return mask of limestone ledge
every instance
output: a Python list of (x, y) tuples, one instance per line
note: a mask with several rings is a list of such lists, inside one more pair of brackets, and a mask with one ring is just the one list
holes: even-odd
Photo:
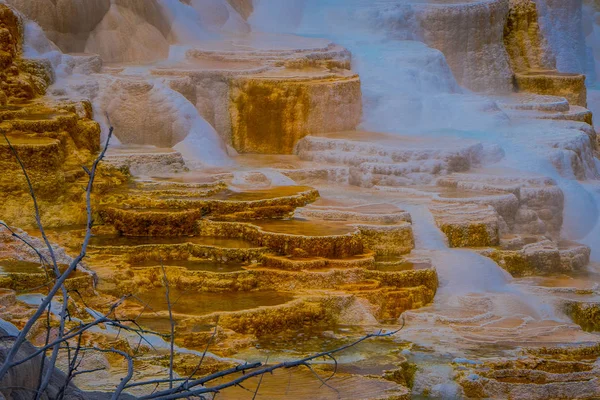
[[(184, 314), (174, 314), (175, 318), (182, 320), (177, 337), (186, 342), (184, 331), (185, 326), (192, 325), (200, 326), (205, 325), (211, 326), (218, 319), (220, 327), (242, 334), (259, 336), (288, 330), (301, 328), (307, 325), (315, 325), (333, 322), (340, 311), (355, 300), (350, 296), (332, 296), (299, 298), (280, 305), (259, 307), (254, 309), (229, 312), (217, 312), (200, 316), (196, 316)], [(140, 313), (139, 307), (128, 307), (121, 310), (121, 316), (127, 318)], [(167, 315), (167, 311), (160, 311), (155, 314), (156, 318)]]
[(434, 204), (438, 204), (443, 207), (442, 203), (475, 204), (483, 206), (491, 206), (498, 214), (500, 231), (505, 232), (557, 235), (562, 226), (563, 220), (564, 195), (561, 190), (552, 179), (542, 177), (516, 177), (506, 176), (500, 177), (483, 173), (479, 174), (466, 174), (456, 174), (440, 178), (437, 182), (437, 186), (453, 188), (465, 193), (463, 197), (451, 196), (445, 196), (443, 191), (438, 195), (434, 197)]
[(570, 105), (566, 98), (559, 96), (535, 94), (536, 93), (515, 93), (508, 96), (500, 96), (496, 98), (496, 102), (500, 108), (512, 119), (540, 119), (553, 120), (574, 121), (583, 122), (592, 126), (592, 112), (583, 107), (575, 105)]
[[(24, 28), (22, 19), (8, 5), (0, 4), (0, 113), (1, 129), (8, 133), (9, 140), (25, 166), (41, 205), (42, 217), (49, 226), (80, 223), (83, 215), (81, 186), (79, 181), (85, 173), (80, 167), (90, 163), (99, 147), (100, 135), (99, 125), (93, 121), (91, 104), (86, 101), (65, 101), (43, 98), (47, 88), (55, 80), (49, 61), (23, 59)], [(8, 144), (3, 140), (0, 146), (0, 166), (4, 173), (0, 177), (0, 190), (8, 196), (0, 206), (0, 213), (7, 222), (24, 226), (33, 223), (32, 213), (25, 211), (23, 205), (28, 203), (29, 190), (21, 170)]]
[(4, 106), (11, 100), (27, 101), (44, 94), (47, 87), (53, 80), (49, 63), (37, 60), (26, 60), (22, 58), (24, 38), (23, 20), (6, 4), (0, 4), (0, 105)]
[(241, 153), (259, 153), (292, 154), (295, 144), (308, 134), (354, 129), (361, 120), (361, 98), (360, 81), (357, 75), (341, 75), (327, 74), (329, 75), (304, 78), (291, 76), (271, 77), (267, 75), (243, 78), (232, 81), (230, 92), (230, 112), (232, 124), (232, 132), (231, 141), (234, 148)]
[(506, 113), (512, 119), (537, 119), (560, 120), (583, 122), (592, 125), (593, 117), (592, 112), (583, 107), (577, 106), (571, 106), (567, 112), (520, 112), (510, 111)]
[(225, 215), (257, 209), (281, 206), (288, 206), (294, 209), (311, 203), (319, 198), (319, 191), (306, 187), (300, 187), (293, 193), (282, 192), (278, 195), (275, 189), (274, 194), (271, 198), (252, 200), (244, 200), (228, 199), (227, 194), (223, 195), (223, 199), (213, 196), (225, 191), (225, 187), (221, 186), (204, 190), (186, 186), (181, 186), (182, 191), (172, 187), (157, 187), (148, 191), (147, 185), (144, 190), (138, 191), (134, 189), (109, 193), (103, 201), (107, 209), (115, 209), (109, 212), (116, 214), (120, 212), (114, 207), (119, 205), (121, 212), (142, 212), (146, 209), (158, 212), (173, 212), (201, 210), (205, 213), (214, 216)]
[[(172, 236), (191, 235), (196, 233), (196, 222), (209, 213), (212, 217), (221, 216), (225, 219), (260, 219), (286, 216), (292, 212), (296, 207), (303, 206), (317, 199), (319, 195), (318, 190), (308, 189), (287, 195), (283, 194), (279, 197), (255, 200), (231, 200), (210, 198), (215, 192), (211, 190), (201, 192), (194, 190), (182, 196), (165, 188), (169, 193), (159, 190), (137, 192), (133, 191), (114, 192), (103, 199), (103, 203), (108, 204), (101, 206), (100, 214), (105, 222), (111, 224), (122, 234), (134, 236)], [(159, 198), (161, 192), (167, 196)], [(119, 208), (109, 205), (118, 204)], [(219, 191), (225, 189), (221, 187)]]
[(174, 244), (156, 244), (123, 246), (119, 245), (89, 245), (90, 250), (104, 254), (122, 256), (129, 263), (133, 264), (148, 261), (160, 262), (162, 260), (166, 262), (173, 260), (187, 260), (192, 257), (211, 260), (224, 263), (231, 262), (245, 262), (254, 264), (260, 261), (265, 253), (270, 250), (264, 247), (236, 248), (232, 248), (193, 243), (188, 241), (183, 236), (180, 243)]
[(202, 209), (182, 210), (131, 210), (108, 207), (100, 211), (100, 214), (105, 223), (113, 225), (115, 229), (124, 234), (134, 236), (179, 236), (190, 235), (194, 233), (196, 221), (202, 218), (205, 214)]
[(433, 183), (436, 177), (455, 172), (466, 171), (479, 164), (486, 155), (486, 151), (480, 143), (464, 140), (459, 141), (451, 139), (441, 147), (438, 141), (432, 141), (425, 138), (417, 138), (363, 131), (350, 131), (308, 136), (299, 142), (295, 151), (302, 160), (348, 166), (348, 182), (353, 185), (365, 187), (382, 186), (401, 187)]
[(448, 203), (441, 205), (433, 205), (429, 207), (434, 217), (436, 224), (447, 237), (449, 247), (470, 247), (493, 246), (499, 244), (500, 234), (500, 225), (498, 213), (490, 206), (471, 204)]
[[(308, 134), (353, 129), (360, 123), (362, 112), (362, 99), (360, 78), (350, 71), (350, 52), (326, 40), (293, 36), (252, 33), (244, 36), (225, 38), (216, 45), (213, 41), (201, 42), (186, 52), (185, 61), (181, 65), (152, 67), (149, 73), (160, 78), (172, 89), (178, 92), (194, 105), (204, 119), (213, 126), (227, 144), (240, 153), (291, 154), (297, 141)], [(138, 106), (124, 103), (114, 113), (113, 123), (116, 129), (126, 135), (129, 143), (172, 146), (183, 139), (171, 126), (155, 118), (140, 120)], [(158, 87), (128, 74), (122, 66), (112, 66), (103, 70), (112, 75), (111, 80), (106, 82), (115, 92), (127, 92), (127, 96), (135, 96), (147, 107), (156, 108), (164, 105), (151, 95)], [(141, 130), (140, 126), (152, 126), (153, 136)], [(256, 43), (272, 43), (273, 48), (264, 49)], [(166, 143), (164, 137), (171, 137), (173, 143)]]
[(595, 332), (600, 331), (600, 303), (591, 301), (567, 301), (563, 307), (563, 311), (576, 323), (585, 331), (591, 331)]
[[(554, 112), (565, 112), (569, 111), (570, 107), (569, 103), (566, 98), (558, 96), (546, 95), (542, 95), (531, 93), (513, 93), (508, 96), (501, 96), (495, 97), (495, 101), (501, 109), (506, 110), (531, 111)], [(526, 2), (531, 0), (525, 0)]]
[(333, 258), (340, 258), (347, 257), (362, 253), (364, 248), (359, 229), (351, 233), (327, 236), (306, 236), (264, 231), (259, 227), (250, 223), (230, 222), (220, 222), (204, 220), (197, 224), (198, 233), (202, 236), (236, 238), (244, 239), (261, 246), (267, 247), (280, 254), (292, 255), (300, 249), (303, 256), (313, 256)]
[[(470, 398), (546, 399), (551, 398), (587, 399), (599, 397), (600, 391), (597, 366), (588, 360), (579, 360), (569, 355), (569, 348), (556, 348), (552, 355), (555, 360), (535, 355), (535, 350), (516, 359), (494, 359), (474, 366), (460, 363), (456, 363), (457, 373), (456, 381), (462, 386), (466, 396)], [(561, 355), (565, 356), (564, 360), (559, 359)], [(582, 354), (586, 350), (582, 348)]]
[[(23, 242), (4, 227), (0, 227), (0, 266), (14, 265), (5, 269), (1, 267), (0, 276), (0, 288), (22, 292), (34, 290), (42, 292), (50, 288), (54, 281), (54, 272), (50, 266), (42, 267), (39, 254), (43, 255), (46, 259), (50, 259), (50, 254), (42, 238), (33, 236), (18, 228), (12, 228), (18, 236), (27, 241), (31, 246), (24, 246)], [(93, 291), (97, 280), (96, 274), (82, 261), (66, 280), (65, 285), (69, 290), (79, 290), (83, 293)], [(55, 243), (51, 241), (55, 258), (60, 271), (64, 271), (73, 260), (64, 250)]]
[(557, 244), (549, 240), (542, 240), (527, 244), (518, 250), (496, 249), (480, 250), (481, 254), (491, 258), (512, 275), (516, 277), (535, 275), (544, 275), (560, 273), (565, 273), (583, 270), (589, 264), (591, 249), (587, 246), (574, 243), (565, 244), (561, 243)]
[(161, 196), (172, 194), (183, 195), (192, 195), (209, 196), (224, 191), (228, 187), (225, 181), (217, 178), (206, 182), (189, 182), (173, 180), (147, 179), (139, 179), (134, 182), (134, 188), (148, 191), (152, 190)]
[(556, 69), (556, 60), (548, 44), (546, 39), (541, 32), (538, 20), (539, 16), (536, 2), (532, 0), (510, 0), (508, 16), (506, 22), (504, 30), (504, 43), (508, 54), (511, 67), (514, 72), (520, 72), (529, 70), (552, 69)]
[(198, 222), (198, 232), (201, 236), (242, 238), (260, 246), (268, 247), (279, 254), (288, 255), (296, 255), (312, 257), (342, 258), (362, 254), (370, 245), (377, 255), (406, 254), (414, 247), (414, 242), (411, 225), (407, 223), (395, 225), (351, 225), (349, 233), (317, 236), (310, 236), (267, 231), (250, 223), (232, 222), (222, 222), (203, 220)]
[(409, 253), (415, 246), (411, 223), (404, 222), (396, 225), (374, 225), (358, 224), (354, 225), (359, 229), (362, 241), (364, 246), (379, 256), (384, 256), (401, 255)]
[(568, 100), (570, 104), (583, 107), (587, 107), (587, 92), (585, 84), (585, 76), (578, 74), (560, 73), (556, 71), (545, 71), (531, 71), (515, 74), (515, 87), (517, 91), (533, 93), (545, 95), (551, 95), (564, 97)]
[[(356, 266), (341, 269), (333, 267), (316, 271), (292, 271), (273, 269), (273, 267), (253, 266), (246, 267), (241, 271), (225, 272), (194, 271), (179, 267), (171, 267), (166, 263), (168, 281), (178, 289), (193, 292), (266, 291), (293, 292), (297, 294), (306, 292), (327, 290), (331, 291), (360, 292), (367, 288), (371, 290), (386, 289), (396, 290), (415, 287), (423, 287), (435, 294), (438, 285), (437, 274), (434, 268), (398, 271), (385, 271), (369, 270)], [(136, 290), (151, 289), (155, 288), (155, 282), (160, 282), (163, 272), (160, 266), (155, 267), (137, 268), (130, 273), (126, 280), (131, 280)]]
[[(419, 26), (419, 32), (422, 39), (427, 45), (443, 52), (459, 84), (476, 91), (509, 91), (512, 73), (504, 43), (505, 24), (509, 10), (509, 0), (484, 0), (482, 1), (447, 1), (425, 2), (419, 1), (411, 2), (415, 11), (415, 18)], [(455, 28), (460, 25), (462, 29)]]
[[(352, 294), (347, 294), (343, 292), (327, 294), (305, 294), (283, 304), (272, 306), (262, 306), (248, 310), (221, 312), (216, 312), (204, 315), (195, 315), (174, 313), (174, 318), (179, 321), (177, 334), (178, 340), (190, 343), (191, 337), (190, 332), (186, 332), (186, 327), (195, 326), (211, 325), (218, 319), (219, 327), (233, 331), (239, 334), (261, 336), (297, 329), (309, 326), (324, 326), (343, 322), (342, 317), (343, 313), (352, 310), (358, 303), (371, 309), (362, 311), (371, 314), (382, 320), (395, 319), (404, 311), (427, 304), (432, 300), (435, 292), (421, 287), (410, 287), (403, 290), (383, 290)], [(120, 313), (120, 317), (129, 318), (140, 313), (139, 306), (123, 308)], [(155, 318), (161, 318), (168, 317), (168, 311), (156, 311)]]
[[(43, 287), (49, 287), (53, 281), (44, 273), (32, 274), (34, 273), (9, 273), (9, 274), (0, 274), (0, 287), (9, 289), (21, 292)], [(93, 290), (95, 284), (95, 280), (93, 275), (82, 273), (69, 278), (65, 282), (65, 286), (67, 290), (80, 291)]]
[[(68, 183), (81, 175), (81, 165), (90, 162), (94, 152), (98, 150), (100, 131), (98, 124), (90, 119), (86, 118), (80, 119), (76, 114), (60, 112), (54, 114), (55, 110), (40, 106), (33, 106), (26, 114), (9, 120), (5, 119), (0, 126), (4, 130), (10, 132), (8, 138), (30, 175), (35, 192), (43, 198), (56, 197), (60, 192), (64, 192)], [(0, 163), (5, 171), (9, 171), (0, 178), (0, 188), (4, 191), (13, 195), (27, 192), (24, 176), (9, 145), (3, 140), (0, 146)]]
[(103, 161), (108, 164), (113, 166), (118, 169), (127, 170), (133, 175), (139, 176), (147, 173), (150, 171), (155, 174), (174, 173), (188, 171), (184, 159), (180, 153), (167, 149), (163, 152), (150, 151), (146, 152), (142, 151), (134, 152), (117, 152), (110, 148)]
[(360, 268), (373, 269), (375, 265), (375, 260), (374, 253), (369, 253), (347, 258), (335, 259), (320, 257), (313, 257), (307, 258), (284, 256), (279, 256), (271, 254), (265, 254), (262, 259), (262, 264), (266, 267), (280, 270), (293, 271), (322, 270), (330, 268), (343, 269)]
[[(401, 210), (385, 212), (369, 212), (363, 207), (334, 208), (328, 207), (307, 206), (296, 210), (294, 215), (299, 218), (317, 219), (324, 220), (373, 223), (378, 224), (396, 224), (402, 222), (412, 222), (410, 214), (408, 212)], [(377, 205), (372, 206), (377, 208)]]
[[(351, 66), (351, 52), (338, 45), (321, 40), (315, 41), (318, 46), (311, 48), (299, 48), (284, 50), (242, 50), (238, 49), (229, 51), (225, 50), (213, 50), (198, 48), (186, 51), (186, 58), (192, 60), (209, 60), (223, 62), (225, 65), (235, 63), (244, 63), (272, 67), (284, 67), (290, 69), (312, 68), (345, 69), (349, 70)], [(268, 36), (262, 40), (270, 40)], [(288, 40), (294, 38), (288, 35)]]

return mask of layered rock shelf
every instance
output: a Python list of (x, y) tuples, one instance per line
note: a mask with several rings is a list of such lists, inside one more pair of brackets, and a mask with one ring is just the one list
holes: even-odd
[(522, 73), (515, 74), (515, 87), (520, 91), (545, 95), (555, 95), (565, 97), (574, 106), (586, 107), (587, 103), (585, 81), (585, 76), (580, 74), (564, 73), (560, 73), (556, 71), (539, 71), (532, 70)]
[[(168, 398), (177, 398), (193, 380), (233, 368), (235, 373), (198, 387), (206, 391), (234, 376), (249, 380), (211, 392), (206, 398), (247, 399), (572, 398), (597, 398), (600, 316), (598, 248), (599, 148), (594, 122), (598, 23), (591, 17), (598, 4), (552, 0), (411, 0), (406, 2), (231, 0), (8, 0), (0, 6), (0, 330), (7, 345), (25, 328), (27, 352), (90, 323), (94, 327), (68, 340), (87, 356), (80, 361), (87, 373), (66, 377), (73, 353), (46, 345), (54, 377), (41, 398), (58, 399), (54, 386), (62, 384), (72, 398), (107, 398), (128, 381), (123, 398), (149, 396), (183, 382)], [(324, 351), (335, 351), (301, 365), (251, 377), (236, 370), (256, 361), (272, 365)], [(10, 374), (0, 377), (0, 397), (13, 398), (32, 389)], [(74, 270), (34, 324), (28, 324), (56, 280), (72, 263)], [(100, 153), (98, 170), (89, 169)]]
[[(150, 68), (150, 74), (165, 78), (171, 88), (180, 93), (196, 106), (203, 117), (214, 126), (223, 139), (241, 153), (291, 154), (298, 140), (310, 133), (355, 129), (360, 121), (362, 108), (359, 76), (350, 71), (350, 52), (325, 40), (301, 38), (289, 35), (254, 35), (228, 41), (206, 41), (185, 52), (183, 60), (177, 64)], [(182, 138), (173, 137), (170, 143), (151, 139), (140, 133), (140, 127), (151, 123), (161, 129), (171, 129), (158, 121), (140, 121), (137, 115), (139, 104), (123, 104), (113, 120), (116, 128), (130, 132), (131, 136), (125, 141), (132, 144), (173, 145)], [(151, 104), (159, 100), (155, 98), (156, 86), (130, 76), (126, 68), (115, 66), (109, 68), (118, 79), (111, 85), (116, 90), (138, 97), (141, 92), (145, 102)]]
[[(512, 73), (503, 40), (506, 20), (509, 9), (508, 1), (504, 0), (466, 1), (435, 1), (430, 2), (426, 1), (408, 2), (413, 4), (416, 17), (424, 42), (430, 46), (440, 50), (445, 54), (449, 64), (458, 82), (463, 85), (477, 91), (494, 90), (507, 93), (510, 89)], [(465, 29), (452, 29), (455, 25), (463, 26)]]

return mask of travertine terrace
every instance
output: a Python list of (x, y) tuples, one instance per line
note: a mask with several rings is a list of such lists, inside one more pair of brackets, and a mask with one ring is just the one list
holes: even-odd
[[(52, 272), (40, 265), (40, 258), (55, 256), (59, 273), (76, 259), (87, 230), (86, 189), (91, 166), (113, 131), (90, 197), (93, 225), (86, 255), (66, 281), (69, 317), (61, 321), (61, 299), (58, 295), (28, 334), (27, 352), (78, 326), (109, 312), (137, 333), (101, 324), (78, 338), (80, 347), (97, 351), (81, 361), (83, 373), (66, 379), (71, 353), (59, 351), (51, 382), (40, 398), (110, 398), (126, 373), (130, 356), (135, 371), (121, 398), (151, 398), (155, 392), (169, 387), (170, 353), (174, 350), (173, 377), (176, 383), (259, 360), (271, 364), (337, 348), (369, 333), (402, 329), (391, 337), (370, 339), (333, 357), (316, 360), (306, 369), (284, 369), (219, 392), (217, 399), (393, 399), (430, 398), (591, 399), (600, 397), (600, 161), (595, 121), (600, 110), (600, 3), (588, 0), (0, 0), (0, 303), (0, 327), (5, 345), (11, 343), (48, 293)], [(41, 371), (0, 376), (0, 398), (34, 399)], [(29, 187), (34, 191), (44, 234), (38, 228)], [(146, 380), (158, 380), (155, 385), (135, 385)]]

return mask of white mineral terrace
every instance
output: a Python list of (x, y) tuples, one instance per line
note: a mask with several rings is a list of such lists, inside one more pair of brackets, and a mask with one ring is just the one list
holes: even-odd
[[(168, 332), (169, 323), (160, 266), (172, 272), (179, 355), (200, 356), (215, 318), (224, 323), (206, 355), (216, 367), (246, 361), (281, 362), (337, 346), (371, 331), (405, 328), (389, 339), (374, 339), (346, 351), (337, 358), (340, 373), (326, 386), (307, 370), (284, 371), (220, 392), (216, 399), (306, 399), (509, 398), (513, 399), (600, 398), (600, 156), (596, 130), (600, 105), (600, 2), (592, 0), (3, 0), (23, 18), (25, 59), (42, 60), (54, 79), (39, 102), (89, 101), (102, 130), (101, 144), (115, 128), (104, 163), (132, 176), (121, 187), (101, 186), (96, 219), (103, 221), (94, 233), (85, 266), (97, 279), (94, 293), (112, 300), (131, 291), (148, 309), (128, 299), (122, 316), (139, 318), (138, 324), (153, 332)], [(103, 355), (89, 361), (86, 369), (100, 368), (73, 381), (82, 390), (109, 392), (119, 384), (126, 365)], [(153, 333), (146, 336), (156, 347), (146, 351), (132, 382), (166, 376), (168, 341)], [(36, 258), (22, 252), (9, 236), (0, 236), (0, 276), (37, 271)], [(40, 303), (42, 291), (0, 286), (17, 292), (9, 307), (0, 295), (0, 321), (23, 328), (17, 314)], [(65, 264), (77, 254), (72, 243), (83, 238), (82, 226), (64, 226), (53, 220), (49, 234)], [(63, 115), (23, 115), (9, 103), (0, 108), (16, 138), (40, 120), (59, 120)], [(101, 326), (93, 330), (100, 343), (124, 342), (133, 349), (140, 338)], [(76, 315), (83, 320), (100, 312), (81, 305)], [(586, 347), (594, 359), (561, 354)], [(62, 182), (79, 184), (81, 175), (63, 173)], [(179, 377), (184, 375), (194, 362), (180, 358)], [(319, 374), (330, 375), (335, 361), (327, 358)], [(147, 386), (128, 390), (133, 397), (151, 394)], [(65, 144), (65, 151), (81, 151), (77, 140)], [(40, 148), (58, 144), (29, 138)], [(29, 339), (35, 345), (43, 345), (42, 336)], [(22, 227), (34, 238), (35, 228)], [(51, 311), (60, 315), (59, 303)]]

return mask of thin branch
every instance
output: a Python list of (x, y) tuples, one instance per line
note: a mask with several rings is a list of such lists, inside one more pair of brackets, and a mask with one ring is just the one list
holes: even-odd
[[(252, 400), (256, 400), (256, 398), (258, 394), (260, 388), (264, 377), (266, 375), (262, 374), (264, 375), (261, 375), (252, 399)], [(267, 355), (267, 358), (265, 362), (265, 365), (268, 364), (269, 357)]]
[[(121, 321), (111, 316), (128, 296), (122, 298), (111, 306), (107, 313), (86, 324), (80, 322), (78, 326), (65, 332), (65, 324), (70, 317), (68, 310), (69, 293), (65, 286), (65, 281), (85, 257), (88, 245), (92, 235), (93, 221), (91, 198), (93, 187), (99, 164), (105, 156), (114, 129), (111, 125), (104, 147), (90, 168), (82, 167), (89, 178), (85, 192), (87, 221), (85, 236), (78, 256), (74, 258), (64, 272), (60, 272), (54, 250), (47, 237), (41, 221), (39, 207), (31, 181), (25, 167), (4, 131), (0, 130), (24, 173), (34, 205), (36, 221), (49, 252), (56, 278), (53, 285), (34, 313), (17, 336), (12, 338), (14, 342), (0, 368), (0, 382), (10, 369), (42, 355), (42, 366), (36, 399), (40, 399), (44, 394), (54, 371), (60, 349), (66, 349), (68, 354), (68, 372), (65, 384), (60, 390), (58, 399), (63, 398), (68, 386), (75, 376), (105, 369), (101, 368), (79, 371), (85, 352), (80, 358), (80, 351), (89, 350), (119, 354), (127, 360), (127, 374), (120, 382), (112, 396), (112, 400), (117, 400), (125, 389), (147, 385), (154, 385), (154, 392), (139, 399), (161, 399), (165, 400), (195, 397), (204, 398), (206, 394), (214, 397), (222, 390), (237, 386), (253, 394), (253, 400), (257, 398), (265, 375), (279, 369), (289, 369), (303, 366), (308, 368), (322, 384), (337, 392), (328, 382), (334, 377), (338, 369), (338, 362), (334, 355), (358, 344), (370, 338), (393, 336), (404, 328), (404, 321), (399, 329), (385, 333), (381, 330), (375, 333), (369, 334), (336, 349), (322, 352), (297, 360), (284, 362), (268, 366), (268, 357), (265, 363), (248, 363), (214, 373), (198, 379), (192, 379), (199, 370), (218, 331), (218, 321), (198, 364), (192, 373), (186, 378), (174, 378), (175, 323), (172, 309), (179, 299), (173, 303), (170, 298), (171, 292), (166, 270), (161, 259), (161, 265), (170, 320), (170, 341), (169, 378), (135, 383), (128, 383), (133, 379), (134, 371), (133, 357), (125, 352), (114, 349), (85, 348), (81, 347), (83, 333), (96, 325), (105, 324), (124, 330), (135, 332), (140, 338), (139, 347), (144, 340), (152, 346), (143, 333), (156, 333), (143, 330), (137, 322), (138, 317), (131, 321)], [(21, 360), (15, 361), (18, 352), (34, 325), (47, 310), (47, 337), (45, 345)], [(49, 344), (50, 330), (50, 315), (53, 299), (60, 289), (62, 291), (63, 299), (57, 338)], [(330, 376), (323, 378), (312, 368), (319, 358), (331, 359), (334, 363), (334, 370)], [(0, 225), (9, 230), (11, 234), (34, 250), (42, 263), (50, 264), (43, 254), (0, 220)], [(260, 377), (256, 388), (253, 392), (243, 386), (244, 382), (255, 377)], [(48, 368), (44, 366), (45, 357), (44, 353), (49, 349), (53, 349)], [(205, 385), (222, 377), (228, 380), (210, 388)], [(159, 384), (168, 383), (169, 389), (157, 391)], [(69, 340), (78, 337), (74, 353)], [(122, 322), (132, 323), (140, 329), (135, 329)], [(241, 372), (243, 376), (238, 376), (232, 379), (233, 375)], [(150, 306), (146, 304), (140, 315)], [(174, 382), (182, 382), (175, 388)]]
[[(58, 277), (54, 285), (50, 290), (48, 296), (44, 298), (36, 311), (33, 315), (27, 322), (15, 340), (13, 346), (7, 354), (5, 359), (0, 368), (0, 381), (2, 380), (10, 368), (20, 348), (25, 341), (29, 333), (36, 322), (51, 302), (56, 293), (63, 288), (66, 280), (75, 269), (81, 260), (85, 257), (92, 231), (93, 219), (91, 205), (91, 194), (98, 165), (105, 156), (113, 131), (111, 126), (105, 146), (94, 162), (92, 168), (86, 191), (86, 201), (87, 223), (86, 234), (79, 254), (70, 264), (64, 273)], [(12, 146), (8, 140), (6, 133), (2, 131), (3, 135), (13, 150)], [(37, 211), (37, 202), (34, 201), (35, 206)], [(51, 255), (55, 253), (51, 249)], [(26, 174), (30, 186), (31, 184)], [(23, 168), (23, 164), (19, 161)]]
[[(61, 274), (59, 270), (54, 250), (47, 236), (41, 220), (41, 216), (39, 206), (33, 185), (25, 166), (5, 132), (2, 128), (0, 131), (19, 165), (26, 180), (30, 195), (33, 202), (35, 214), (35, 218), (38, 228), (47, 247), (52, 261), (52, 264), (57, 280)], [(39, 400), (49, 383), (58, 355), (58, 351), (59, 347), (55, 347), (50, 358), (50, 365), (43, 379), (40, 381), (35, 399)], [(61, 313), (61, 320), (58, 335), (60, 339), (64, 331), (65, 318), (64, 318), (67, 307), (68, 299), (68, 294), (66, 288), (61, 285), (61, 289), (63, 297), (63, 305)], [(16, 342), (17, 350), (20, 348), (20, 344)], [(4, 375), (0, 374), (0, 380)]]
[(27, 240), (18, 234), (4, 222), (0, 220), (0, 225), (9, 231), (11, 235), (23, 243), (34, 251), (39, 258), (42, 265), (47, 275), (47, 268), (50, 264), (44, 255), (34, 246)]
[(173, 387), (174, 367), (173, 369), (174, 361), (174, 351), (175, 329), (175, 323), (173, 318), (171, 301), (170, 300), (170, 288), (169, 283), (164, 265), (161, 257), (161, 265), (165, 287), (166, 295), (166, 299), (168, 308), (170, 324), (170, 348), (169, 371), (169, 388), (172, 389)]
[(127, 369), (128, 371), (125, 377), (121, 379), (121, 381), (117, 387), (110, 400), (118, 400), (120, 396), (128, 382), (132, 379), (134, 370), (133, 367), (133, 358), (123, 351), (112, 348), (110, 349), (103, 349), (95, 347), (90, 348), (81, 348), (84, 350), (90, 350), (107, 353), (108, 352), (118, 354), (125, 358), (127, 362)]
[(87, 374), (104, 370), (106, 370), (106, 367), (99, 367), (97, 368), (79, 371), (77, 371), (73, 373), (73, 377), (79, 376), (80, 375)]
[(38, 355), (55, 346), (65, 341), (75, 337), (90, 329), (92, 327), (104, 323), (115, 322), (108, 318), (108, 315), (112, 314), (117, 307), (122, 303), (126, 297), (123, 297), (119, 302), (115, 303), (108, 313), (99, 318), (94, 321), (87, 324), (81, 325), (79, 329), (72, 333), (69, 333), (59, 340), (58, 339), (49, 344), (39, 348), (28, 356), (18, 361), (16, 361), (8, 365), (8, 369), (24, 363), (34, 358)]
[[(325, 386), (329, 388), (337, 393), (339, 398), (340, 393), (338, 389), (335, 388), (328, 384), (327, 381), (322, 378), (312, 367), (309, 363), (305, 363), (301, 365), (303, 365), (309, 369), (317, 379), (321, 382), (321, 386)], [(329, 378), (333, 377), (333, 375)]]
[(280, 369), (286, 369), (301, 366), (306, 366), (309, 361), (335, 354), (357, 345), (371, 338), (380, 338), (393, 336), (399, 332), (404, 328), (404, 318), (403, 323), (399, 329), (385, 333), (381, 329), (379, 332), (366, 335), (350, 343), (333, 350), (318, 353), (298, 360), (279, 363), (272, 366), (261, 368), (262, 363), (255, 363), (253, 367), (248, 367), (247, 365), (237, 366), (243, 371), (251, 371), (238, 378), (213, 387), (203, 387), (199, 389), (193, 389), (194, 387), (202, 385), (211, 381), (231, 374), (230, 370), (221, 371), (198, 380), (192, 381), (185, 385), (185, 392), (176, 392), (177, 389), (168, 390), (164, 390), (151, 395), (140, 397), (139, 400), (157, 399), (166, 400), (171, 400), (183, 398), (191, 396), (196, 396), (207, 393), (215, 393), (227, 388), (238, 386), (243, 382), (251, 378)]
[(197, 372), (198, 372), (202, 365), (208, 352), (209, 348), (216, 336), (218, 332), (218, 323), (219, 321), (218, 316), (215, 323), (215, 327), (213, 333), (209, 339), (201, 357), (200, 361), (198, 363), (195, 368), (182, 385), (184, 385), (188, 383), (190, 379), (192, 379)]
[(39, 207), (36, 195), (31, 180), (24, 164), (20, 158), (16, 150), (8, 138), (5, 131), (0, 128), (0, 132), (3, 136), (9, 147), (20, 167), (23, 173), (26, 180), (30, 195), (32, 199), (34, 207), (35, 215), (35, 219), (43, 239), (45, 243), (48, 248), (50, 256), (57, 269), (55, 254), (54, 256), (54, 250), (50, 243), (49, 239), (47, 238), (45, 230), (41, 221), (41, 216)]
[(112, 351), (126, 358), (128, 366), (128, 371), (126, 376), (122, 379), (112, 397), (111, 396), (111, 400), (118, 400), (121, 394), (128, 382), (132, 379), (133, 375), (133, 359), (126, 353), (122, 351), (113, 349), (110, 351)]
[[(259, 367), (263, 364), (258, 362), (240, 365), (221, 371), (211, 374), (203, 378), (196, 380), (190, 382), (172, 390), (167, 391), (169, 392), (175, 392), (179, 390), (186, 391), (193, 387), (204, 384), (209, 381), (240, 372), (242, 372)], [(147, 385), (158, 383), (165, 383), (167, 380), (150, 380), (152, 381), (141, 382), (128, 385), (128, 387), (131, 387)], [(166, 393), (155, 393), (154, 396), (147, 396), (139, 399), (149, 398), (148, 399), (157, 397)]]

